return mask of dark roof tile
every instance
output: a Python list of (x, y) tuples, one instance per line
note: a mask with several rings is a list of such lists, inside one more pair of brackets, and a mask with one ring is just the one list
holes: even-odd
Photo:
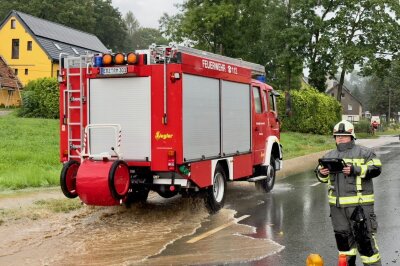
[(104, 45), (95, 35), (71, 28), (63, 25), (39, 18), (33, 16), (22, 12), (16, 11), (12, 11), (19, 16), (30, 29), (35, 36), (44, 38), (80, 47), (90, 50), (100, 52), (105, 52), (108, 50)]

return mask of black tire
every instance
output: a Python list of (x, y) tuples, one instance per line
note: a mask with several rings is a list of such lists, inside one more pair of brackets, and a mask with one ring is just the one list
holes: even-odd
[(267, 175), (268, 177), (268, 171), (270, 176), (266, 179), (261, 180), (255, 182), (256, 188), (265, 192), (268, 193), (273, 189), (276, 177), (276, 171), (275, 160), (274, 156), (271, 155), (270, 164), (271, 165), (267, 167), (265, 166), (260, 166), (259, 171), (259, 175)]
[[(112, 165), (109, 172), (108, 182), (110, 191), (111, 194), (114, 199), (119, 200), (125, 198), (129, 190), (130, 183), (129, 174), (129, 168), (126, 162), (125, 162), (121, 160), (116, 160)], [(115, 186), (115, 176), (119, 166), (122, 166), (128, 169), (128, 182), (123, 192), (119, 191), (118, 192)]]
[(127, 196), (125, 203), (126, 208), (127, 207), (130, 207), (131, 204), (138, 203), (144, 203), (146, 202), (150, 191), (148, 188), (144, 187), (140, 187), (128, 193)]
[(219, 163), (216, 167), (215, 172), (213, 178), (213, 185), (206, 189), (205, 198), (205, 203), (206, 207), (210, 214), (213, 214), (219, 211), (224, 205), (225, 198), (226, 182), (226, 177), (225, 172), (223, 168)]
[(139, 173), (139, 176), (136, 176), (136, 181), (135, 183), (131, 183), (130, 190), (125, 201), (125, 205), (128, 209), (132, 204), (139, 203), (146, 203), (149, 193), (151, 189), (151, 185), (153, 184), (153, 178), (151, 173), (149, 172), (144, 171)]
[(66, 163), (63, 166), (60, 176), (60, 184), (63, 194), (68, 198), (76, 198), (78, 195), (76, 191), (76, 177), (78, 169), (80, 165), (78, 161), (71, 160)]

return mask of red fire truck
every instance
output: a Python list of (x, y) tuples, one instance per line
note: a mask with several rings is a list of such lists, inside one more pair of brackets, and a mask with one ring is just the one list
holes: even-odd
[(149, 49), (127, 54), (110, 54), (73, 57), (60, 55), (60, 158), (64, 164), (60, 177), (61, 188), (66, 197), (71, 198), (79, 196), (83, 203), (90, 205), (108, 206), (147, 200), (150, 189), (167, 198), (180, 194), (184, 196), (202, 195), (210, 212), (217, 212), (224, 204), (226, 183), (230, 181), (249, 181), (268, 193), (274, 186), (276, 171), (282, 168), (282, 148), (279, 141), (280, 135), (276, 99), (278, 95), (270, 86), (254, 78), (265, 76), (265, 68), (261, 65), (172, 44), (167, 46), (152, 45)]

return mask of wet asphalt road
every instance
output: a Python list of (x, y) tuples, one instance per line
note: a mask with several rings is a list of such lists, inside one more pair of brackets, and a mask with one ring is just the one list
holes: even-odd
[[(323, 258), (326, 266), (337, 265), (337, 252), (336, 245), (329, 215), (329, 209), (327, 201), (327, 188), (325, 184), (319, 184), (313, 172), (309, 171), (298, 175), (294, 175), (277, 181), (272, 192), (268, 194), (252, 192), (253, 187), (230, 184), (228, 189), (225, 208), (237, 211), (236, 218), (246, 215), (251, 215), (239, 223), (255, 227), (254, 232), (245, 235), (258, 239), (269, 239), (285, 248), (267, 254), (258, 258), (250, 259), (247, 253), (251, 253), (251, 246), (235, 251), (243, 254), (236, 254), (236, 261), (222, 264), (231, 265), (303, 266), (309, 253), (319, 253)], [(374, 149), (383, 163), (383, 173), (374, 180), (376, 200), (375, 207), (379, 225), (377, 238), (384, 265), (400, 265), (400, 142), (384, 146)], [(189, 238), (184, 238), (181, 242), (175, 243), (167, 247), (165, 251), (160, 253), (157, 257), (161, 257), (179, 253), (180, 250), (187, 248), (188, 244), (183, 243)], [(212, 245), (221, 255), (220, 261), (224, 261), (223, 257), (227, 255), (227, 245), (220, 241), (213, 243), (213, 239), (211, 238), (203, 242)], [(202, 225), (195, 235), (201, 234), (213, 227), (213, 217), (211, 220)], [(201, 248), (196, 250), (200, 256), (208, 256), (207, 252), (202, 253)], [(358, 256), (356, 265), (362, 265)], [(202, 265), (215, 265), (215, 263), (210, 263)]]
[[(256, 262), (246, 263), (248, 265), (305, 265), (305, 259), (311, 253), (318, 253), (323, 257), (326, 265), (337, 265), (337, 250), (329, 215), (329, 210), (326, 195), (327, 188), (325, 184), (317, 184), (313, 171), (289, 177), (278, 182), (272, 193), (266, 196), (266, 203), (247, 211), (240, 203), (233, 203), (233, 208), (237, 208), (239, 217), (244, 212), (252, 215), (243, 222), (257, 228), (257, 235), (270, 238), (286, 247), (281, 252)], [(400, 142), (374, 149), (383, 163), (383, 173), (374, 180), (376, 202), (375, 207), (379, 225), (377, 237), (383, 265), (400, 265), (400, 158)], [(356, 265), (362, 265), (358, 256)]]

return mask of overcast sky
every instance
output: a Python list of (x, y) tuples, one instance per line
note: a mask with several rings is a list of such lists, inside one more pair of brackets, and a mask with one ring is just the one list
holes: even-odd
[(134, 15), (139, 22), (141, 27), (145, 27), (158, 28), (159, 25), (158, 20), (162, 16), (164, 12), (172, 15), (178, 12), (174, 6), (175, 3), (181, 3), (185, 0), (112, 0), (113, 6), (119, 9), (119, 10), (123, 16), (129, 11), (132, 11)]

